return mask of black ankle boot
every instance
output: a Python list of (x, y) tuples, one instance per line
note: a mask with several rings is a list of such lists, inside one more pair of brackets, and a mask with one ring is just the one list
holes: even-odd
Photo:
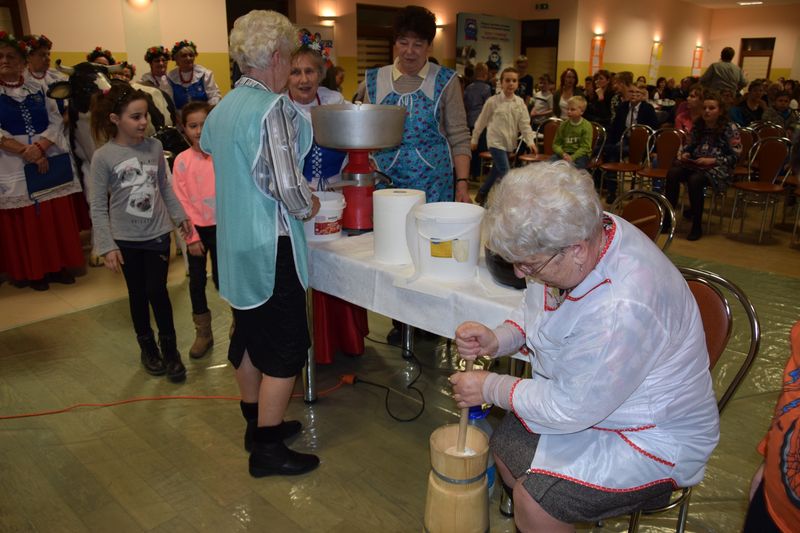
[(141, 362), (147, 372), (152, 375), (159, 376), (165, 374), (166, 370), (165, 364), (152, 333), (151, 334), (136, 336), (141, 350)]
[(164, 359), (166, 368), (166, 373), (169, 380), (176, 383), (184, 381), (186, 376), (186, 370), (181, 360), (181, 356), (177, 348), (175, 335), (159, 335), (159, 342)]
[(249, 458), (249, 471), (250, 475), (257, 478), (272, 475), (298, 475), (306, 473), (316, 468), (319, 464), (319, 458), (315, 455), (296, 452), (288, 448), (283, 442), (279, 425), (269, 427), (257, 427), (253, 433), (253, 449)]
[[(244, 435), (244, 447), (247, 452), (251, 452), (253, 447), (253, 434), (257, 426), (258, 410), (258, 403), (249, 403), (240, 401), (240, 407), (243, 417), (247, 423)], [(294, 420), (282, 421), (278, 427), (282, 439), (286, 439), (297, 434), (302, 430), (302, 426), (301, 422)]]
[(690, 241), (695, 241), (700, 239), (702, 235), (702, 220), (701, 216), (694, 215), (693, 218), (691, 229), (686, 239)]

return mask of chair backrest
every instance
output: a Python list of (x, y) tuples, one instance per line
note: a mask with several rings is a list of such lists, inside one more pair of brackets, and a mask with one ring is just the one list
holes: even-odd
[(654, 132), (655, 141), (651, 140), (651, 144), (654, 148), (649, 150), (650, 154), (655, 154), (657, 162), (657, 168), (669, 170), (672, 166), (683, 143), (683, 136), (679, 130), (674, 128), (663, 128)]
[(769, 122), (762, 122), (755, 124), (751, 124), (751, 126), (755, 132), (758, 139), (763, 139), (771, 137), (786, 137), (786, 130), (780, 125)]
[(681, 266), (680, 270), (697, 302), (705, 333), (707, 347), (709, 354), (709, 368), (713, 370), (724, 354), (732, 332), (734, 323), (733, 314), (725, 294), (730, 294), (740, 303), (747, 319), (750, 341), (747, 352), (733, 378), (725, 388), (718, 401), (718, 409), (721, 413), (736, 391), (752, 365), (759, 351), (761, 330), (759, 319), (753, 306), (746, 294), (735, 284), (715, 273)]
[[(653, 133), (653, 129), (643, 124), (635, 124), (628, 127), (623, 133), (622, 140), (627, 138), (628, 142), (628, 161), (632, 163), (641, 164), (644, 162), (647, 156), (647, 151), (649, 147), (649, 138)], [(624, 142), (620, 142), (620, 161), (624, 161)]]
[(551, 117), (540, 125), (537, 133), (541, 135), (543, 150), (542, 149), (543, 154), (549, 155), (553, 155), (553, 144), (558, 128), (563, 120), (556, 117)]
[(590, 164), (592, 163), (597, 164), (602, 155), (607, 138), (607, 132), (604, 126), (596, 122), (591, 122), (593, 132), (592, 135), (592, 154)]
[(751, 128), (743, 127), (739, 129), (742, 149), (737, 165), (747, 165), (750, 158), (750, 152), (755, 141), (755, 133)]
[(791, 153), (791, 140), (780, 137), (768, 137), (759, 140), (752, 146), (748, 172), (751, 180), (757, 174), (759, 182), (766, 183), (782, 182), (788, 172), (788, 166)]
[(671, 221), (670, 228), (665, 241), (660, 245), (663, 252), (669, 247), (673, 238), (676, 225), (675, 213), (670, 202), (661, 194), (645, 190), (635, 189), (627, 192), (619, 197), (611, 207), (610, 211), (620, 216), (635, 226), (657, 244), (662, 234), (662, 228), (667, 220)]

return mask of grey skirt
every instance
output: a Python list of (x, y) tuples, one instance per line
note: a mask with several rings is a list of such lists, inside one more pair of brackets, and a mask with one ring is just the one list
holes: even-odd
[(509, 411), (499, 426), (493, 433), (490, 443), (490, 447), (496, 457), (505, 464), (516, 479), (523, 479), (523, 486), (537, 503), (549, 514), (560, 521), (568, 523), (583, 522), (592, 522), (606, 518), (625, 515), (640, 509), (651, 509), (668, 504), (674, 485), (669, 482), (664, 482), (638, 490), (622, 492), (610, 492), (592, 488), (575, 482), (540, 473), (527, 474), (535, 454), (539, 438), (538, 434), (528, 432), (515, 415)]

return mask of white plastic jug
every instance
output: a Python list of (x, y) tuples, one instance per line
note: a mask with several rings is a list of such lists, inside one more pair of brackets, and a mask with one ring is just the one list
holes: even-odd
[(447, 281), (461, 281), (471, 279), (476, 274), (480, 248), (480, 223), (485, 210), (478, 205), (455, 202), (436, 202), (417, 206), (409, 212), (406, 221), (406, 235), (409, 249), (415, 268), (415, 277), (424, 276)]
[(315, 242), (336, 240), (341, 237), (342, 222), (342, 215), (346, 204), (343, 194), (335, 192), (325, 191), (316, 191), (312, 193), (320, 199), (320, 208), (318, 212), (315, 216), (304, 223), (304, 230), (307, 241)]

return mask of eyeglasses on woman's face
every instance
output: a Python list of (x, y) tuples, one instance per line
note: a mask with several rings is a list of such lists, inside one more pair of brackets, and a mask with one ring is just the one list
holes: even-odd
[(514, 263), (515, 270), (516, 269), (527, 277), (537, 277), (556, 257), (564, 252), (564, 248), (562, 248), (553, 253), (549, 258), (537, 265), (527, 262), (520, 262)]

